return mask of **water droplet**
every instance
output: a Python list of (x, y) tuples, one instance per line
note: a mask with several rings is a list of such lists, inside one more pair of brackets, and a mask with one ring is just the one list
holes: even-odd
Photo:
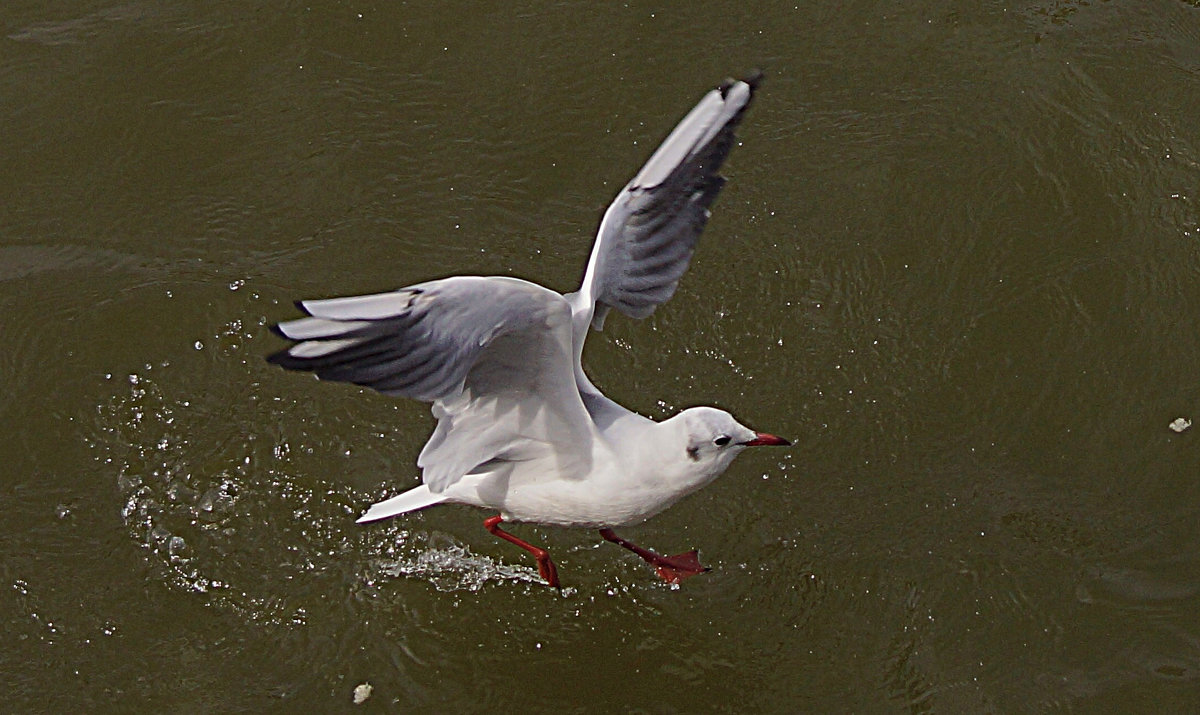
[(168, 540), (167, 549), (169, 555), (174, 558), (184, 558), (186, 555), (187, 545), (184, 539), (179, 536), (173, 536)]
[(359, 705), (363, 703), (371, 696), (373, 689), (369, 682), (365, 682), (355, 687), (353, 693), (353, 702), (355, 705)]

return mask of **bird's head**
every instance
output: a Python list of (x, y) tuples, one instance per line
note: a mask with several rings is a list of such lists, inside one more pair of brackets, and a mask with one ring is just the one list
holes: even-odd
[(744, 448), (758, 446), (787, 446), (791, 444), (788, 440), (769, 434), (755, 431), (737, 422), (730, 413), (712, 407), (692, 407), (680, 413), (676, 418), (682, 421), (686, 436), (685, 450), (687, 458), (714, 475), (721, 473)]

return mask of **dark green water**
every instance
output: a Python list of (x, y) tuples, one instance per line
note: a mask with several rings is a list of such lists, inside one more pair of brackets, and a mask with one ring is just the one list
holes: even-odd
[[(551, 712), (1185, 712), (1200, 708), (1200, 427), (1174, 433), (1171, 420), (1200, 416), (1200, 6), (1184, 0), (602, 4), (202, 3), (8, 2), (0, 11), (0, 580), (0, 703), (7, 712), (351, 711), (355, 685), (374, 686), (362, 710)], [(425, 407), (273, 370), (261, 357), (280, 346), (264, 325), (292, 316), (292, 299), (383, 290), (453, 273), (506, 273), (570, 291), (579, 280), (600, 210), (708, 86), (754, 66), (768, 75), (725, 174), (731, 179), (675, 300), (641, 324), (615, 315), (588, 344), (593, 381), (622, 403), (657, 418), (691, 404), (720, 404), (754, 427), (795, 438), (791, 451), (744, 455), (723, 478), (627, 535), (667, 553), (697, 547), (714, 572), (670, 588), (633, 556), (587, 533), (519, 525), (514, 531), (552, 549), (567, 590), (543, 588), (527, 555), (487, 535), (480, 510), (447, 506), (366, 528), (352, 522), (371, 501), (417, 482), (416, 457), (433, 423)]]

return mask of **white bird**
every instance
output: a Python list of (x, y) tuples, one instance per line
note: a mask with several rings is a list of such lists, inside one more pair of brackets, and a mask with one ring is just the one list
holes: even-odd
[(543, 579), (559, 588), (556, 567), (547, 552), (499, 528), (504, 520), (599, 529), (602, 537), (633, 551), (655, 567), (662, 578), (673, 584), (705, 570), (694, 552), (665, 557), (617, 537), (611, 528), (641, 523), (718, 477), (747, 446), (791, 444), (784, 439), (744, 427), (725, 411), (703, 406), (689, 408), (659, 423), (635, 413), (605, 397), (586, 377), (580, 359), (590, 325), (599, 331), (611, 307), (633, 318), (644, 318), (673, 295), (725, 179), (717, 173), (734, 144), (734, 133), (762, 76), (758, 73), (741, 81), (730, 80), (704, 95), (605, 211), (579, 291), (564, 295), (524, 280), (508, 277), (459, 276), (426, 282), (383, 294), (297, 302), (308, 316), (273, 326), (277, 334), (297, 342), (267, 359), (287, 369), (311, 371), (320, 379), (347, 382), (430, 403), (438, 425), (417, 459), (424, 484), (371, 506), (358, 522), (380, 520), (447, 501), (499, 511), (483, 523), (490, 532), (533, 553)]

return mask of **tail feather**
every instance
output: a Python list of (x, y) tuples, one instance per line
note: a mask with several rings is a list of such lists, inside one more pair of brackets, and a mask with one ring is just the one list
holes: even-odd
[(388, 518), (427, 507), (445, 501), (445, 497), (441, 495), (432, 493), (426, 485), (422, 485), (398, 495), (374, 504), (358, 519), (356, 523), (364, 523)]

